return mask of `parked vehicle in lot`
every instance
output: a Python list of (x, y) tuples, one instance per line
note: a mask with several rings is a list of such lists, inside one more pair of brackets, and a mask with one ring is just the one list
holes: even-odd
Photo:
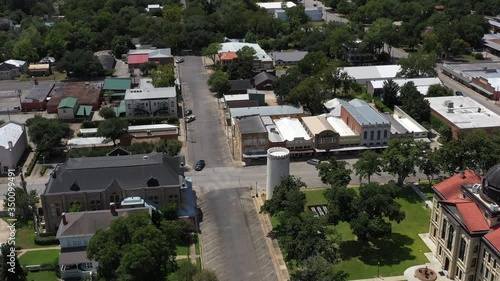
[(190, 115), (190, 116), (185, 117), (187, 123), (188, 123), (192, 122), (196, 120), (196, 117), (194, 115)]
[(193, 113), (192, 110), (188, 109), (186, 110), (185, 111), (185, 116), (189, 116)]
[(307, 162), (307, 164), (314, 165), (316, 165), (322, 162), (318, 159), (309, 159)]
[(455, 94), (455, 96), (464, 96), (462, 92), (460, 91), (456, 91)]
[(179, 56), (176, 60), (176, 63), (180, 63), (184, 62), (184, 58), (180, 57)]
[(206, 165), (206, 164), (205, 160), (200, 160), (196, 163), (195, 168), (195, 170), (198, 171), (204, 170), (203, 169)]

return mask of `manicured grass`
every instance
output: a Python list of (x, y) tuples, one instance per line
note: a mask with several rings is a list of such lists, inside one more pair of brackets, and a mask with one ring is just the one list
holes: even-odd
[(421, 181), (418, 186), (419, 188), (424, 194), (428, 199), (432, 201), (433, 197), (434, 197), (434, 193), (432, 189), (432, 185), (433, 185), (436, 183), (434, 182), (431, 184), (428, 183), (428, 181)]
[(27, 277), (27, 281), (56, 281), (60, 279), (57, 276), (55, 271), (41, 271), (39, 272), (29, 272)]
[(34, 243), (35, 232), (34, 231), (33, 226), (33, 222), (30, 221), (30, 222), (26, 224), (22, 224), (18, 222), (16, 224), (16, 245), (21, 247), (24, 249), (37, 248), (52, 247), (55, 245), (38, 245)]
[(373, 278), (377, 276), (377, 268), (379, 267), (380, 276), (391, 276), (402, 275), (405, 269), (412, 266), (428, 262), (423, 253), (430, 251), (418, 235), (420, 233), (426, 233), (428, 230), (430, 210), (424, 208), (424, 204), (414, 192), (414, 191), (408, 188), (403, 188), (401, 194), (401, 198), (397, 199), (406, 215), (406, 219), (399, 224), (393, 223), (393, 228), (392, 239), (383, 240), (372, 243), (361, 242), (354, 239), (354, 235), (347, 235), (350, 231), (348, 223), (336, 225), (337, 231), (342, 234), (342, 241), (340, 246), (340, 250), (342, 261), (337, 265), (337, 269), (341, 269), (349, 273), (349, 279), (356, 279)]
[(189, 251), (189, 246), (177, 246), (177, 255), (180, 256), (187, 256)]
[(462, 55), (462, 56), (455, 58), (455, 60), (469, 62), (486, 62), (491, 60), (486, 58), (485, 58), (481, 60), (476, 59), (474, 55)]
[(201, 251), (200, 252), (199, 236), (198, 234), (195, 234), (195, 251), (196, 255), (199, 255)]
[(178, 266), (182, 265), (183, 264), (190, 263), (190, 259), (184, 258), (186, 259), (177, 259), (176, 262)]
[(319, 190), (312, 190), (304, 191), (306, 198), (307, 201), (306, 206), (316, 205), (320, 205), (327, 204), (327, 200), (325, 198), (323, 194), (325, 190), (323, 189)]
[(201, 259), (202, 258), (198, 257), (197, 256), (196, 261), (198, 269), (199, 270), (201, 271), (202, 267)]
[(19, 259), (21, 265), (34, 265), (51, 264), (55, 262), (59, 257), (59, 250), (55, 249), (51, 249), (53, 250), (46, 250), (30, 251), (23, 254)]

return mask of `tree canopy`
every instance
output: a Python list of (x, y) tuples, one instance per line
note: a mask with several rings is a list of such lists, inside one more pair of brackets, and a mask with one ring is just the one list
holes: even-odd
[(127, 133), (128, 125), (127, 121), (125, 119), (119, 118), (110, 118), (112, 119), (107, 119), (99, 123), (98, 129), (97, 131), (97, 135), (111, 139), (116, 146), (116, 140)]
[(65, 71), (69, 77), (73, 77), (88, 78), (92, 76), (98, 76), (102, 72), (103, 68), (100, 61), (98, 59), (91, 51), (78, 49), (71, 52), (66, 53), (56, 65), (57, 71)]
[(402, 185), (407, 177), (411, 174), (415, 174), (416, 170), (415, 170), (418, 157), (421, 155), (421, 148), (425, 145), (410, 138), (392, 138), (389, 142), (388, 146), (382, 154), (382, 158), (384, 165), (383, 170), (392, 175), (397, 177), (398, 184)]
[(174, 70), (174, 66), (171, 64), (167, 65), (161, 65), (157, 67), (154, 69), (149, 70), (149, 74), (152, 79), (152, 83), (154, 87), (173, 87), (175, 84), (175, 79), (176, 81)]
[(352, 171), (347, 167), (347, 162), (340, 160), (336, 160), (333, 156), (330, 160), (319, 163), (315, 168), (319, 171), (319, 175), (323, 183), (328, 184), (333, 187), (335, 186), (340, 187), (344, 187), (348, 185), (351, 180), (351, 175), (350, 177)]
[(57, 119), (49, 119), (36, 115), (36, 116), (27, 120), (26, 124), (28, 128), (30, 141), (34, 143), (39, 151), (44, 151), (52, 149), (61, 145), (61, 139), (70, 137), (73, 133), (68, 124), (61, 121)]

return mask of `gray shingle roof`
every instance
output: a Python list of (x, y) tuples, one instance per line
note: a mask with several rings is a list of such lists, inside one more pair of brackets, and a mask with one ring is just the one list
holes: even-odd
[(29, 102), (38, 102), (43, 101), (48, 97), (54, 86), (54, 84), (37, 84), (39, 85), (34, 85), (24, 99), (24, 101)]
[(286, 62), (297, 62), (303, 59), (308, 53), (307, 51), (293, 51), (291, 52), (273, 52), (272, 55), (274, 61), (276, 61), (280, 60)]
[(177, 157), (169, 157), (160, 153), (155, 154), (100, 157), (78, 158), (69, 159), (66, 163), (59, 165), (55, 170), (53, 175), (49, 179), (45, 193), (46, 194), (73, 192), (69, 189), (76, 184), (75, 192), (96, 191), (103, 190), (110, 186), (114, 181), (123, 189), (133, 189), (147, 186), (147, 181), (152, 177), (158, 180), (160, 185), (181, 185), (180, 166), (180, 159)]
[(265, 72), (261, 72), (255, 76), (254, 77), (254, 84), (257, 85), (258, 85), (266, 81), (266, 80), (270, 80), (273, 81), (277, 80), (277, 77), (269, 73)]
[(119, 217), (124, 217), (134, 213), (145, 212), (149, 212), (151, 208), (145, 207), (137, 207), (139, 208), (120, 209), (116, 209), (116, 213), (113, 215), (110, 210), (105, 210), (91, 211), (67, 213), (65, 215), (67, 224), (60, 223), (56, 237), (59, 238), (67, 236), (84, 235), (93, 235), (98, 229), (105, 229), (109, 227), (112, 221)]
[(244, 79), (240, 80), (229, 80), (229, 85), (230, 83), (231, 90), (241, 90), (252, 89), (253, 87), (253, 86), (250, 79)]

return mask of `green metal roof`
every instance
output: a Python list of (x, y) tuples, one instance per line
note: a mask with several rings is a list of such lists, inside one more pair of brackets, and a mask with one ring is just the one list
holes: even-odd
[(124, 91), (131, 88), (132, 80), (131, 78), (106, 78), (104, 82), (103, 90), (122, 90)]
[(78, 101), (77, 99), (72, 97), (70, 97), (62, 99), (58, 106), (58, 108), (74, 108)]
[(83, 106), (79, 106), (77, 111), (76, 116), (89, 116), (92, 111), (92, 106), (86, 105), (81, 105)]

